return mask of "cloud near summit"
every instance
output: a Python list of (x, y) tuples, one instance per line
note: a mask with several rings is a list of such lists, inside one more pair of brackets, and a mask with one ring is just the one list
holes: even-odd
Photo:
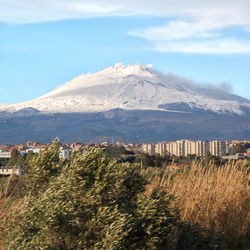
[[(223, 54), (238, 53), (250, 53), (250, 0), (212, 0), (208, 1), (192, 0), (187, 1), (185, 0), (139, 0), (135, 1), (129, 0), (120, 1), (114, 0), (104, 0), (100, 1), (92, 0), (73, 0), (69, 1), (63, 0), (2, 0), (0, 3), (0, 21), (10, 23), (24, 23), (45, 22), (72, 19), (80, 19), (104, 17), (119, 16), (123, 16), (127, 17), (136, 16), (166, 19), (165, 24), (149, 27), (136, 27), (132, 30), (128, 31), (129, 35), (134, 36), (149, 41), (151, 45), (150, 49), (162, 52), (201, 53)], [(237, 32), (230, 32), (236, 28)]]

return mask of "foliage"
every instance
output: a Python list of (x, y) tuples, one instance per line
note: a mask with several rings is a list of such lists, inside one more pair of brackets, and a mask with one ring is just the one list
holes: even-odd
[(118, 159), (123, 155), (131, 155), (135, 154), (131, 151), (126, 150), (123, 146), (115, 146), (111, 145), (104, 148), (104, 153), (109, 157), (113, 159), (114, 157), (114, 159)]
[(28, 173), (28, 191), (23, 210), (17, 217), (15, 221), (6, 221), (4, 226), (8, 249), (192, 249), (225, 249), (223, 236), (218, 233), (204, 230), (180, 221), (177, 211), (173, 207), (173, 196), (159, 189), (153, 190), (149, 196), (145, 191), (146, 180), (140, 175), (139, 166), (127, 163), (117, 163), (109, 159), (101, 149), (92, 148), (82, 153), (74, 154), (69, 161), (62, 161), (58, 159), (58, 142), (53, 142), (51, 146), (33, 159), (30, 163), (30, 169)]
[(233, 154), (241, 153), (245, 153), (246, 151), (246, 146), (247, 145), (243, 144), (238, 143), (238, 144), (233, 145), (232, 150)]
[(30, 162), (32, 161), (33, 157), (34, 157), (38, 154), (34, 153), (32, 152), (34, 151), (28, 151), (28, 152), (23, 165), (23, 168), (25, 172), (28, 172), (30, 167)]
[(5, 166), (8, 164), (9, 159), (5, 158), (0, 158), (0, 167)]
[(161, 167), (165, 165), (168, 165), (172, 160), (171, 156), (167, 154), (163, 156), (161, 156), (158, 154), (154, 155), (150, 155), (145, 153), (142, 153), (138, 155), (136, 160), (134, 161), (140, 163), (141, 163), (143, 167), (147, 168), (150, 167)]
[(9, 166), (18, 166), (22, 167), (24, 163), (24, 160), (22, 156), (17, 149), (13, 149), (11, 153), (11, 156), (8, 163)]
[(59, 142), (60, 141), (56, 140), (49, 146), (47, 146), (46, 150), (43, 151), (39, 154), (35, 154), (30, 160), (29, 158), (29, 167), (27, 170), (27, 189), (31, 196), (39, 193), (40, 192), (44, 192), (47, 188), (48, 183), (49, 184), (50, 180), (59, 175), (61, 171), (63, 165), (63, 161), (59, 159)]

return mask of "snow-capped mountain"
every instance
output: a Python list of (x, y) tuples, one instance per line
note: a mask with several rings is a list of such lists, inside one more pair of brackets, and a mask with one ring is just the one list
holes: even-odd
[(171, 110), (177, 112), (185, 112), (189, 109), (195, 109), (211, 111), (218, 113), (230, 113), (243, 114), (242, 107), (250, 107), (249, 100), (230, 94), (218, 89), (212, 88), (202, 88), (187, 79), (179, 77), (173, 74), (165, 75), (153, 69), (151, 64), (144, 66), (140, 64), (130, 65), (126, 65), (119, 63), (102, 71), (92, 74), (90, 73), (79, 76), (41, 97), (31, 101), (10, 105), (0, 105), (0, 110), (4, 110), (10, 112), (15, 112), (21, 109), (29, 108), (33, 108), (42, 112), (62, 113), (83, 112), (94, 112), (105, 111), (117, 108), (128, 110), (136, 109), (143, 110)]

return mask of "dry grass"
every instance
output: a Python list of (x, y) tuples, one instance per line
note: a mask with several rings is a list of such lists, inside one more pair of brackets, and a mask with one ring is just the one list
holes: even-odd
[(9, 176), (7, 181), (3, 190), (0, 191), (0, 249), (6, 249), (4, 239), (6, 237), (4, 237), (2, 229), (3, 229), (2, 226), (4, 220), (15, 220), (16, 215), (19, 213), (22, 208), (23, 200), (24, 199), (18, 199), (14, 201), (12, 201), (12, 195), (15, 191), (16, 187), (17, 189), (19, 187), (17, 186), (12, 190), (11, 194), (8, 194), (8, 190), (10, 185), (10, 183), (14, 175), (14, 168), (11, 175), (12, 176)]
[[(249, 171), (246, 166), (245, 162), (237, 163), (228, 163), (227, 165), (216, 168), (212, 162), (206, 167), (194, 162), (191, 167), (184, 169), (173, 177), (173, 166), (166, 167), (162, 176), (157, 169), (150, 179), (151, 184), (147, 186), (147, 193), (149, 194), (153, 191), (155, 187), (162, 187), (166, 192), (174, 195), (177, 199), (177, 205), (180, 211), (180, 215), (182, 220), (215, 229), (223, 230), (227, 236), (233, 239), (245, 238), (249, 233), (250, 204)], [(143, 174), (146, 174), (145, 170), (142, 170)]]

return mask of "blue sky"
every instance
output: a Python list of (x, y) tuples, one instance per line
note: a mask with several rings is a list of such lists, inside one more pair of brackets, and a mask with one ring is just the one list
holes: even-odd
[(1, 90), (0, 103), (14, 103), (33, 99), (50, 91), (59, 85), (83, 73), (99, 71), (120, 61), (126, 64), (140, 63), (145, 64), (153, 64), (154, 68), (166, 73), (172, 72), (191, 79), (202, 84), (208, 84), (220, 85), (224, 83), (231, 86), (233, 93), (237, 94), (250, 99), (250, 19), (250, 1), (242, 0), (237, 1), (229, 0), (220, 2), (212, 0), (209, 5), (197, 0), (183, 1), (162, 0), (148, 1), (136, 1), (124, 0), (122, 4), (112, 0), (103, 2), (100, 6), (99, 1), (79, 1), (51, 0), (49, 4), (42, 0), (3, 0), (0, 4), (0, 84)]

